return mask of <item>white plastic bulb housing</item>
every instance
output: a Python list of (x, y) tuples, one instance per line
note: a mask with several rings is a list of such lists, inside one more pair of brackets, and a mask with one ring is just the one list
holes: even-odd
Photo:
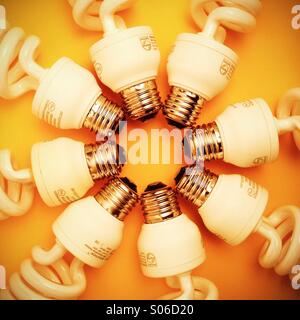
[(90, 174), (85, 155), (84, 144), (80, 142), (67, 138), (60, 138), (52, 141), (35, 144), (32, 148), (31, 157), (32, 169), (35, 182), (40, 195), (45, 203), (51, 207), (60, 205), (66, 203), (72, 202), (79, 199), (92, 187), (94, 183)]
[(114, 217), (99, 204), (94, 197), (87, 197), (71, 204), (66, 209), (53, 224), (53, 231), (58, 241), (70, 252), (81, 261), (92, 267), (98, 268), (102, 266), (119, 246), (121, 242), (123, 234), (123, 222)]
[(167, 67), (170, 86), (178, 87), (197, 94), (206, 100), (210, 100), (216, 96), (224, 90), (228, 84), (236, 67), (238, 60), (238, 56), (231, 49), (219, 42), (200, 34), (191, 34), (185, 33), (179, 35), (172, 52), (169, 57)]
[(224, 154), (224, 161), (242, 167), (249, 167), (274, 161), (278, 158), (279, 152), (279, 145), (278, 130), (274, 118), (268, 105), (263, 99), (254, 99), (247, 101), (234, 104), (229, 107), (220, 115), (216, 118), (216, 123), (220, 132)]
[(40, 85), (39, 85), (33, 101), (33, 112), (36, 116), (50, 124), (61, 129), (78, 129), (83, 127), (83, 124), (90, 110), (95, 102), (102, 92), (95, 79), (91, 73), (68, 58), (61, 58), (49, 69), (44, 73), (40, 80)]
[[(143, 274), (148, 277), (159, 278), (167, 277), (180, 274), (191, 270), (202, 264), (206, 257), (201, 235), (198, 228), (185, 214), (181, 214), (180, 216), (160, 223), (150, 224), (143, 224), (141, 232), (138, 241), (138, 248), (141, 264)], [(162, 234), (164, 238), (162, 242)]]
[(243, 242), (251, 233), (255, 231), (257, 226), (263, 215), (268, 201), (268, 191), (263, 188), (252, 181), (240, 175), (220, 175), (217, 182), (208, 198), (199, 209), (200, 214), (206, 227), (213, 233), (231, 245), (237, 245)]
[(100, 80), (114, 91), (118, 93), (125, 89), (152, 79), (156, 79), (160, 60), (160, 55), (153, 32), (150, 27), (143, 26), (126, 29), (120, 29), (102, 39), (91, 47), (90, 52), (97, 74)]

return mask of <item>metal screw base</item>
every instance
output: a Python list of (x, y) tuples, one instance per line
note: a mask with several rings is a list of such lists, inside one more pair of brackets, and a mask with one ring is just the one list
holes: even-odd
[(195, 204), (199, 209), (203, 205), (205, 201), (206, 201), (213, 190), (218, 180), (218, 176), (208, 170), (203, 169), (202, 173), (197, 166), (193, 166), (195, 167), (190, 167), (182, 168), (179, 173), (175, 179), (176, 183), (176, 188), (179, 193), (188, 200)]
[(201, 112), (205, 99), (198, 95), (194, 93), (178, 87), (173, 86), (166, 102), (163, 112), (169, 124), (181, 129), (187, 127), (191, 127), (195, 126), (197, 120)]
[(128, 116), (132, 119), (135, 120), (145, 121), (151, 118), (154, 118), (159, 111), (161, 107), (161, 101), (155, 80), (151, 80), (146, 82), (136, 85), (122, 91), (121, 94), (124, 100)]
[(148, 186), (144, 192), (141, 197), (141, 201), (146, 223), (149, 224), (157, 223), (172, 219), (182, 214), (178, 204), (176, 195), (173, 189), (160, 182), (152, 184)]
[(122, 222), (137, 202), (138, 200), (137, 189), (136, 185), (127, 178), (114, 178), (108, 182), (108, 183), (95, 197), (96, 201), (107, 211), (113, 216)]

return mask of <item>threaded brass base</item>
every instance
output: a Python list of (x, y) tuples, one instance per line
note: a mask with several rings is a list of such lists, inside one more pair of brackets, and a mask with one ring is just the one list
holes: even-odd
[(108, 135), (110, 130), (113, 131), (117, 131), (119, 127), (119, 122), (125, 119), (125, 114), (122, 108), (109, 100), (102, 95), (100, 95), (90, 110), (84, 122), (83, 127), (95, 132), (99, 133), (103, 135)]
[(178, 87), (173, 86), (166, 102), (163, 112), (169, 124), (181, 129), (187, 127), (192, 127), (195, 125), (198, 118), (201, 112), (205, 99), (198, 95), (194, 93)]
[(106, 143), (102, 144), (95, 144), (85, 145), (85, 153), (88, 166), (91, 176), (94, 181), (100, 179), (114, 175), (118, 175), (121, 171), (123, 165), (121, 159), (124, 155), (119, 153), (122, 149), (117, 145), (112, 143)]
[(177, 191), (181, 194), (188, 200), (195, 204), (199, 209), (203, 205), (205, 201), (206, 201), (213, 190), (218, 180), (218, 176), (208, 170), (201, 172), (197, 166), (193, 166), (195, 167), (190, 167), (182, 168), (176, 178), (175, 177)]
[(177, 199), (176, 194), (173, 189), (160, 182), (152, 184), (148, 186), (144, 192), (141, 197), (141, 202), (143, 210), (146, 224), (150, 224), (157, 223), (172, 219), (182, 214), (181, 213)]
[(135, 120), (145, 121), (149, 119), (154, 117), (159, 111), (161, 107), (161, 101), (155, 80), (149, 80), (149, 81), (133, 86), (120, 92), (124, 100), (128, 116), (132, 119)]
[(133, 207), (134, 207), (138, 200), (137, 189), (136, 185), (127, 178), (112, 178), (108, 183), (95, 197), (96, 201), (107, 211), (113, 216), (119, 220), (123, 221)]
[(201, 161), (220, 160), (224, 158), (223, 146), (220, 132), (217, 124), (214, 122), (206, 125), (198, 126), (194, 129), (187, 133), (184, 139), (184, 147), (185, 155), (191, 159), (195, 161)]

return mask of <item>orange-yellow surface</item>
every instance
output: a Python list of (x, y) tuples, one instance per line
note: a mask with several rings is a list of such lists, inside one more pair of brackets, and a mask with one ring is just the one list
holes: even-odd
[[(198, 123), (210, 122), (229, 104), (250, 98), (261, 97), (267, 100), (274, 112), (279, 97), (288, 89), (300, 85), (300, 30), (296, 31), (291, 28), (291, 7), (300, 1), (273, 0), (263, 0), (263, 9), (259, 17), (256, 31), (246, 35), (229, 32), (226, 43), (240, 55), (240, 62), (231, 83), (224, 93), (206, 105)], [(300, 291), (292, 290), (288, 277), (279, 277), (271, 270), (265, 270), (260, 267), (257, 260), (263, 240), (259, 235), (253, 235), (242, 245), (232, 248), (206, 231), (197, 213), (196, 208), (180, 198), (181, 209), (198, 224), (204, 238), (207, 255), (207, 261), (193, 272), (209, 279), (218, 286), (221, 299), (300, 299)], [(28, 35), (35, 34), (41, 38), (41, 53), (38, 60), (41, 65), (49, 67), (60, 57), (67, 56), (93, 71), (88, 52), (89, 47), (101, 37), (100, 33), (81, 30), (73, 21), (69, 4), (63, 0), (1, 0), (0, 4), (5, 5), (10, 26), (22, 26)], [(137, 239), (143, 220), (139, 204), (130, 214), (126, 220), (124, 240), (120, 248), (102, 269), (96, 270), (86, 267), (88, 286), (81, 299), (149, 299), (158, 297), (170, 291), (163, 279), (147, 279), (140, 271), (136, 246)], [(86, 142), (94, 142), (95, 136), (85, 130), (60, 131), (47, 125), (31, 114), (32, 92), (12, 101), (0, 100), (0, 148), (10, 148), (20, 167), (30, 167), (30, 151), (33, 144), (42, 140), (49, 140), (63, 135)], [(26, 215), (0, 222), (0, 264), (5, 266), (9, 275), (18, 270), (21, 261), (30, 256), (31, 249), (35, 244), (48, 248), (54, 243), (54, 237), (51, 231), (51, 224), (65, 207), (48, 208), (36, 193), (34, 205)], [(162, 57), (158, 83), (164, 100), (169, 90), (165, 68), (168, 55), (177, 35), (181, 32), (198, 32), (189, 14), (189, 0), (139, 0), (137, 4), (122, 15), (129, 26), (150, 25), (156, 34)], [(300, 154), (294, 144), (290, 134), (280, 138), (280, 158), (274, 163), (251, 169), (242, 169), (219, 162), (210, 163), (206, 166), (218, 173), (242, 173), (267, 188), (271, 194), (266, 214), (281, 205), (290, 204), (300, 206)], [(173, 179), (180, 165), (127, 165), (122, 173), (138, 183), (140, 193), (151, 182), (160, 180), (168, 184), (175, 185)], [(146, 123), (144, 129), (167, 127), (166, 122), (161, 114), (156, 119)], [(130, 121), (129, 129), (143, 126), (139, 123)], [(120, 99), (105, 88), (105, 94), (114, 99)], [(102, 182), (90, 193), (94, 194)]]

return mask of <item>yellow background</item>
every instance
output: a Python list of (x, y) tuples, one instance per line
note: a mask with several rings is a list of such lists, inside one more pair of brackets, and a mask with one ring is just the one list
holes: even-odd
[[(255, 31), (248, 35), (229, 32), (226, 43), (239, 54), (240, 60), (237, 70), (229, 86), (224, 93), (205, 106), (199, 123), (211, 121), (231, 103), (261, 96), (268, 101), (273, 111), (280, 96), (288, 89), (300, 85), (300, 32), (291, 29), (291, 7), (299, 1), (276, 0), (265, 0)], [(279, 277), (271, 270), (264, 270), (258, 265), (257, 258), (264, 240), (258, 235), (252, 235), (242, 246), (230, 247), (205, 230), (195, 207), (180, 198), (181, 208), (198, 224), (204, 238), (207, 255), (207, 261), (193, 272), (209, 279), (218, 286), (221, 299), (299, 299), (300, 291), (292, 290), (288, 277)], [(93, 71), (88, 52), (89, 47), (101, 37), (100, 33), (81, 30), (73, 21), (70, 7), (65, 0), (1, 0), (0, 4), (4, 4), (7, 9), (7, 16), (11, 26), (21, 26), (28, 35), (35, 34), (41, 38), (41, 53), (38, 61), (42, 66), (49, 67), (62, 56), (67, 56)], [(88, 287), (81, 299), (151, 299), (170, 292), (163, 279), (148, 279), (143, 276), (139, 267), (136, 242), (143, 220), (139, 204), (126, 219), (124, 240), (120, 248), (102, 269), (96, 270), (86, 267)], [(30, 151), (33, 144), (42, 140), (50, 140), (63, 135), (86, 142), (93, 142), (96, 137), (85, 130), (60, 131), (45, 124), (31, 114), (32, 92), (18, 99), (11, 101), (0, 100), (0, 148), (10, 148), (20, 167), (30, 167)], [(38, 244), (48, 249), (54, 242), (54, 237), (51, 231), (51, 224), (64, 208), (60, 207), (49, 209), (36, 194), (35, 202), (30, 212), (22, 217), (0, 222), (0, 264), (5, 266), (9, 274), (18, 270), (22, 260), (30, 256), (31, 248)], [(156, 34), (162, 57), (158, 83), (164, 100), (169, 90), (165, 66), (168, 55), (177, 35), (182, 32), (198, 32), (197, 28), (191, 20), (188, 0), (140, 0), (133, 8), (122, 14), (129, 26), (150, 25)], [(210, 163), (206, 165), (217, 173), (241, 173), (254, 180), (268, 189), (271, 195), (266, 214), (281, 205), (290, 204), (300, 206), (300, 176), (299, 171), (300, 155), (293, 142), (292, 137), (288, 134), (280, 139), (281, 145), (279, 159), (274, 163), (257, 168), (245, 170), (219, 162)], [(125, 166), (123, 173), (138, 184), (140, 193), (151, 182), (161, 180), (168, 184), (174, 185), (173, 179), (180, 166), (170, 165)], [(143, 127), (147, 129), (166, 127), (166, 122), (161, 114), (156, 119), (149, 122)], [(140, 123), (130, 122), (129, 128), (141, 127)], [(106, 87), (105, 94), (119, 101)], [(90, 193), (94, 194), (102, 182)]]

